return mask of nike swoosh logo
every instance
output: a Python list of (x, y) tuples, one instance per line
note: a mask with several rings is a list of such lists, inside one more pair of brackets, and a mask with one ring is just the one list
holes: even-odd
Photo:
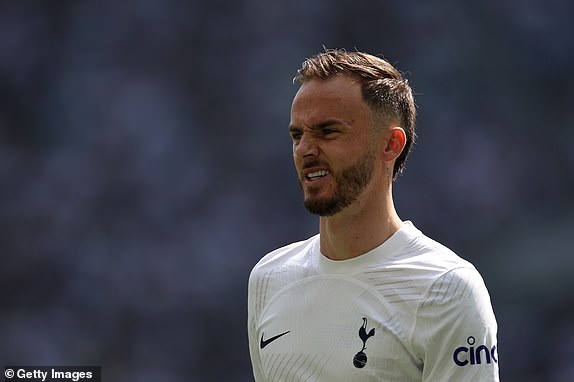
[(289, 331), (287, 331), (285, 332), (269, 338), (265, 340), (263, 339), (264, 335), (264, 333), (263, 332), (261, 338), (260, 343), (260, 349), (262, 349), (264, 348), (272, 342), (289, 333), (291, 332)]

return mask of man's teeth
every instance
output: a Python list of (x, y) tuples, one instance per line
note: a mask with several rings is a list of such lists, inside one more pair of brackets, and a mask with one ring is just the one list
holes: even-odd
[(318, 178), (328, 175), (330, 173), (326, 170), (320, 170), (308, 174), (307, 177), (308, 178), (312, 180)]

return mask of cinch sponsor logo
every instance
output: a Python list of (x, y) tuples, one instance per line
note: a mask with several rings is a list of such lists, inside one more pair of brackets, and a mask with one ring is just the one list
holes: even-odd
[(453, 354), (453, 360), (457, 366), (478, 365), (482, 363), (490, 364), (491, 362), (497, 363), (497, 348), (495, 344), (490, 350), (487, 346), (481, 345), (474, 347), (476, 341), (473, 336), (469, 336), (467, 340), (469, 347), (464, 346), (456, 348)]

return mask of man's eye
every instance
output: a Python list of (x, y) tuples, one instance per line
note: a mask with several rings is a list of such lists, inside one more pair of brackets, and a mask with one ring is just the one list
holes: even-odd
[(323, 131), (322, 129), (322, 134), (325, 136), (337, 133), (337, 130), (333, 129), (324, 129)]
[(291, 136), (292, 140), (297, 141), (299, 141), (301, 138), (301, 134), (299, 133), (295, 133), (291, 134)]

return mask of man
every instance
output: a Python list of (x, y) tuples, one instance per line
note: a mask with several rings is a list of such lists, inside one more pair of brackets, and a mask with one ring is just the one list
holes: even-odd
[(445, 247), (422, 234), (410, 221), (403, 222), (396, 213), (392, 197), (392, 182), (401, 171), (415, 136), (415, 107), (411, 89), (398, 71), (386, 61), (364, 53), (329, 50), (305, 61), (294, 79), (301, 85), (292, 103), (289, 131), (293, 142), (293, 158), (307, 209), (320, 217), (320, 233), (304, 241), (291, 244), (267, 254), (253, 269), (249, 281), (248, 326), (251, 359), (256, 382), (293, 381), (434, 381), (498, 381), (497, 326), (486, 287), (475, 267)]

